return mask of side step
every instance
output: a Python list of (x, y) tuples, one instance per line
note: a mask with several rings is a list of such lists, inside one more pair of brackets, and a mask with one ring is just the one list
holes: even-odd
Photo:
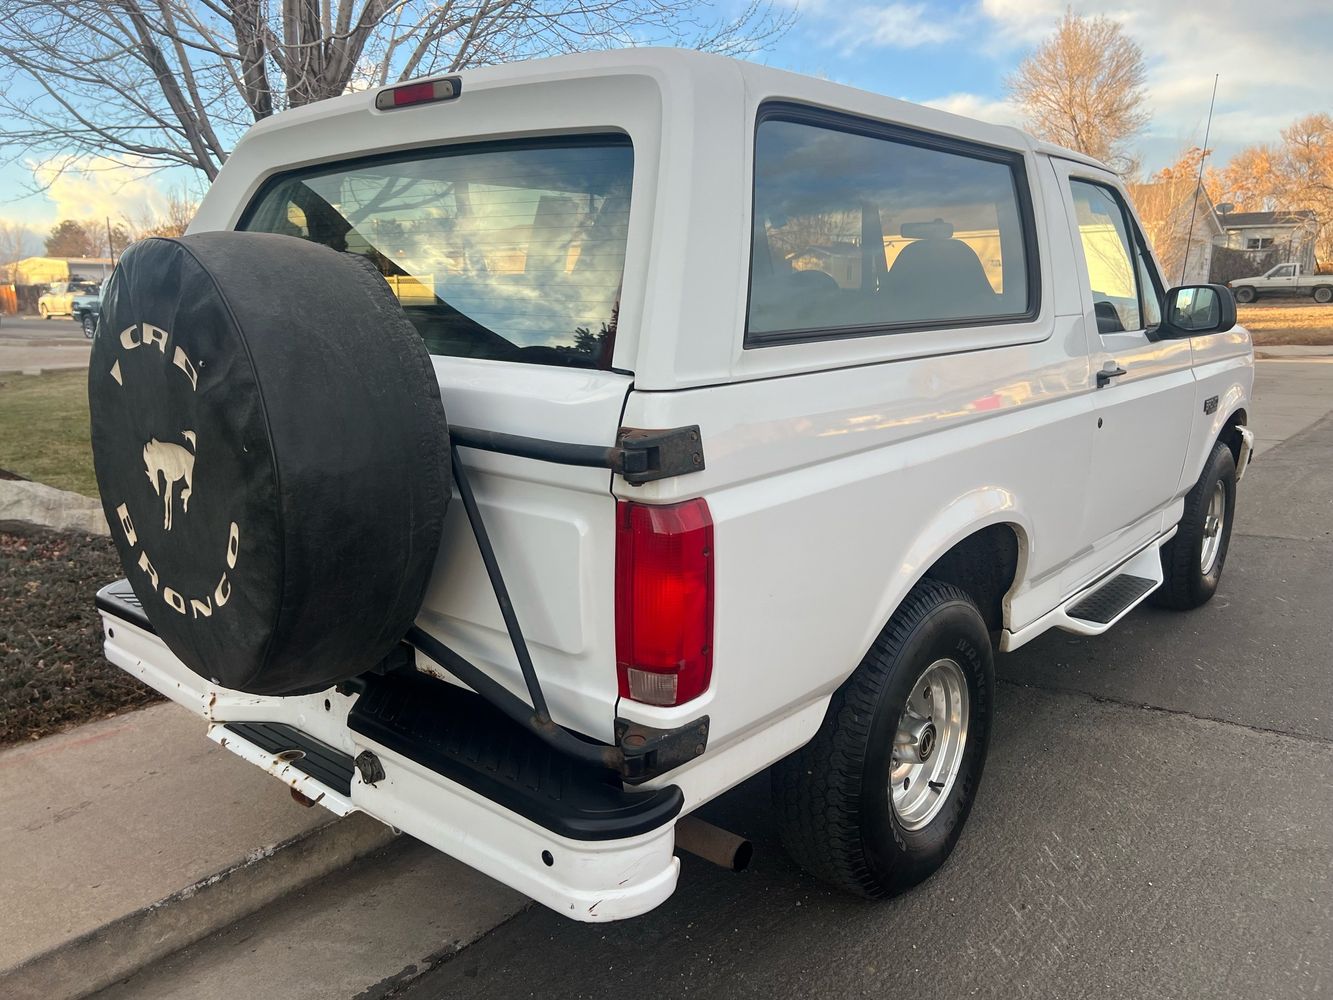
[(420, 674), (401, 672), (363, 677), (364, 689), (348, 715), (348, 727), (353, 733), (401, 755), (560, 836), (581, 841), (617, 840), (655, 831), (671, 824), (683, 807), (683, 793), (676, 785), (650, 790), (625, 790), (614, 772), (563, 755), (471, 691)]
[(1143, 601), (1164, 582), (1159, 548), (1175, 534), (1174, 528), (1125, 560), (1108, 575), (1102, 577), (1066, 599), (1061, 605), (1016, 632), (1003, 631), (1000, 640), (1000, 650), (1006, 652), (1016, 650), (1050, 628), (1058, 628), (1071, 633), (1090, 636), (1104, 633)]
[(1095, 635), (1103, 633), (1137, 606), (1162, 584), (1164, 577), (1161, 565), (1160, 546), (1169, 538), (1168, 534), (1137, 552), (1108, 575), (1096, 581), (1071, 597), (1054, 613), (1057, 619), (1050, 624), (1076, 634)]
[(1111, 578), (1098, 589), (1071, 606), (1067, 611), (1068, 617), (1099, 624), (1108, 624), (1130, 609), (1157, 587), (1159, 581), (1123, 573)]

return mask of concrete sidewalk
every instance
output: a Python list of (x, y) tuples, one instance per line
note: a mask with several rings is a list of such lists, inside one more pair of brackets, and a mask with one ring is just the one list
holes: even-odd
[(5, 904), (0, 926), (0, 997), (80, 997), (129, 975), (151, 961), (178, 950), (391, 840), (393, 831), (362, 815), (339, 821), (323, 810), (294, 803), (284, 785), (206, 739), (204, 721), (173, 704), (154, 706), (0, 753), (0, 880)]

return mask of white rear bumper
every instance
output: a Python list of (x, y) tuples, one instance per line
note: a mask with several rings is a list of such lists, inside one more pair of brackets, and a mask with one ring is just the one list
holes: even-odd
[[(154, 634), (102, 610), (107, 659), (208, 721), (208, 737), (269, 772), (309, 799), (341, 816), (359, 810), (403, 831), (573, 919), (590, 922), (623, 919), (650, 911), (673, 893), (680, 865), (674, 854), (674, 822), (640, 835), (617, 840), (573, 840), (556, 834), (457, 783), (347, 728), (347, 715), (357, 696), (330, 690), (310, 695), (277, 698), (251, 695), (216, 687), (188, 669)], [(354, 758), (367, 749), (379, 759), (385, 777), (367, 785), (355, 771), (346, 795), (240, 737), (227, 723), (282, 723)]]

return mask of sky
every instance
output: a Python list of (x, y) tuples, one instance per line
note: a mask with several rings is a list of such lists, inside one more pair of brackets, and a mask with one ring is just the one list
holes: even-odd
[[(1291, 0), (1266, 4), (1253, 0), (973, 0), (877, 3), (858, 0), (774, 0), (797, 11), (793, 29), (757, 61), (991, 121), (1020, 125), (1021, 114), (1004, 100), (1004, 79), (1052, 30), (1068, 5), (1078, 14), (1113, 16), (1144, 51), (1151, 123), (1136, 143), (1147, 172), (1173, 162), (1184, 148), (1202, 143), (1214, 73), (1220, 75), (1210, 143), (1214, 162), (1221, 164), (1247, 144), (1277, 142), (1281, 128), (1303, 114), (1333, 110), (1329, 81), (1333, 62), (1333, 9), (1327, 0)], [(167, 189), (189, 186), (198, 191), (203, 181), (187, 170), (147, 173), (129, 161), (100, 161), (53, 179), (23, 162), (0, 166), (0, 219), (18, 221), (44, 232), (60, 218), (138, 217), (161, 210)], [(45, 193), (28, 193), (44, 183)]]

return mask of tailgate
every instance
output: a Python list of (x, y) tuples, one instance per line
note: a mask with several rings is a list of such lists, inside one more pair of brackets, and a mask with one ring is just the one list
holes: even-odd
[[(617, 696), (614, 638), (615, 503), (609, 470), (557, 464), (462, 447), (458, 454), (467, 471), (554, 720), (588, 735), (611, 743)], [(434, 361), (448, 420), (455, 425), (562, 442), (609, 447), (614, 444), (631, 378), (619, 373), (435, 356)], [(447, 515), (444, 540), (418, 624), (527, 700), (526, 688), (468, 520), (456, 493)], [(419, 668), (439, 674), (434, 662), (418, 654)]]

